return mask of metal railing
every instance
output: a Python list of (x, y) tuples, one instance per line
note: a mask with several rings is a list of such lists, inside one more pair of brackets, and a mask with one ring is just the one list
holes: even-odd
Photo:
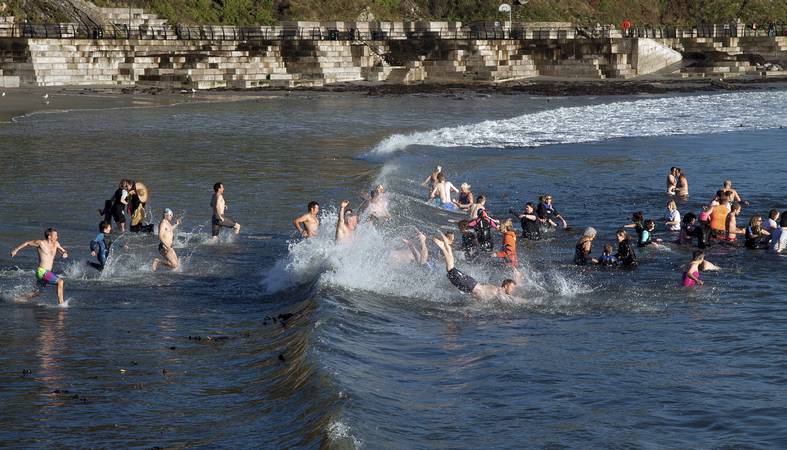
[(515, 24), (512, 28), (489, 24), (471, 24), (461, 28), (447, 28), (435, 30), (397, 30), (383, 29), (361, 30), (352, 28), (344, 30), (316, 27), (292, 28), (268, 27), (200, 26), (177, 25), (173, 27), (141, 25), (134, 27), (122, 26), (104, 27), (81, 24), (50, 24), (16, 23), (10, 30), (10, 37), (69, 39), (128, 39), (175, 40), (260, 41), (312, 40), (317, 41), (384, 41), (422, 39), (427, 38), (449, 40), (471, 39), (478, 40), (537, 39), (596, 39), (617, 36), (637, 38), (720, 37), (738, 37), (738, 33), (746, 37), (762, 37), (787, 36), (787, 24), (771, 25), (760, 28), (746, 27), (741, 34), (735, 25), (701, 25), (683, 28), (669, 27), (633, 27), (627, 30), (600, 28), (568, 27), (531, 27)]

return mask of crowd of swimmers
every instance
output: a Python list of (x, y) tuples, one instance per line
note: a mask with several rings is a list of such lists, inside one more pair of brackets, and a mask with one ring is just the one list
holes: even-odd
[[(149, 199), (147, 187), (142, 182), (123, 179), (111, 199), (106, 200), (103, 208), (98, 211), (104, 217), (98, 226), (99, 232), (89, 244), (91, 255), (96, 258), (96, 262), (88, 261), (87, 265), (99, 271), (104, 270), (112, 247), (115, 240), (112, 231), (113, 220), (121, 235), (126, 232), (127, 218), (130, 218), (128, 232), (153, 234), (154, 225), (146, 222), (147, 217), (145, 209)], [(35, 273), (38, 289), (24, 296), (29, 299), (40, 294), (40, 289), (50, 285), (55, 286), (59, 305), (64, 302), (64, 279), (53, 271), (54, 260), (58, 253), (65, 259), (69, 255), (59, 242), (57, 229), (49, 228), (44, 231), (44, 239), (30, 240), (21, 243), (10, 252), (12, 259), (21, 250), (27, 247), (36, 248), (38, 256), (38, 267)], [(152, 271), (156, 271), (161, 265), (174, 270), (180, 266), (179, 259), (174, 247), (174, 231), (180, 224), (180, 219), (174, 220), (174, 214), (171, 209), (165, 208), (157, 227), (158, 249), (161, 258), (155, 257), (150, 266)], [(212, 211), (211, 224), (211, 239), (217, 239), (222, 228), (229, 228), (237, 235), (240, 231), (240, 225), (225, 215), (227, 207), (224, 197), (224, 185), (220, 182), (214, 184), (210, 206)]]
[[(458, 189), (445, 176), (441, 166), (437, 166), (421, 184), (428, 190), (427, 202), (443, 209), (468, 215), (458, 222), (459, 246), (468, 264), (485, 257), (501, 260), (512, 273), (499, 285), (480, 283), (456, 267), (452, 247), (457, 239), (454, 232), (441, 232), (431, 240), (442, 253), (448, 278), (459, 290), (484, 300), (504, 296), (511, 296), (522, 277), (518, 269), (516, 220), (520, 222), (522, 240), (540, 241), (547, 229), (557, 227), (569, 230), (568, 222), (553, 206), (551, 195), (541, 195), (537, 204), (527, 202), (521, 211), (509, 210), (511, 217), (496, 220), (487, 212), (485, 195), (473, 195), (470, 184), (462, 183)], [(704, 250), (711, 245), (737, 245), (739, 235), (744, 236), (744, 246), (749, 249), (766, 249), (779, 254), (787, 248), (787, 212), (770, 211), (765, 219), (757, 214), (752, 215), (747, 226), (741, 229), (737, 218), (746, 204), (728, 179), (698, 214), (690, 212), (682, 216), (673, 197), (667, 202), (662, 223), (667, 232), (675, 234), (667, 241), (680, 245), (697, 247), (682, 277), (682, 284), (687, 287), (701, 285), (700, 272), (720, 269), (706, 259)], [(574, 263), (581, 266), (590, 265), (613, 266), (632, 269), (639, 265), (635, 249), (665, 245), (665, 241), (655, 236), (657, 220), (645, 219), (643, 212), (634, 212), (630, 223), (622, 225), (615, 233), (616, 246), (607, 242), (598, 258), (593, 256), (593, 245), (598, 233), (593, 227), (586, 227), (575, 244)], [(88, 263), (97, 270), (104, 270), (112, 243), (112, 220), (122, 234), (126, 229), (126, 218), (130, 217), (129, 232), (153, 233), (153, 224), (145, 224), (148, 189), (141, 182), (123, 179), (100, 213), (105, 217), (98, 227), (100, 232), (90, 243), (91, 254), (97, 261)], [(360, 211), (374, 225), (380, 225), (390, 218), (385, 188), (379, 184), (366, 196), (357, 214), (346, 199), (339, 203), (334, 239), (340, 243), (350, 242), (358, 226)], [(58, 241), (57, 230), (50, 228), (44, 232), (44, 240), (25, 241), (11, 251), (12, 258), (24, 247), (37, 247), (39, 260), (36, 278), (40, 286), (56, 285), (58, 301), (63, 302), (63, 279), (52, 271), (55, 256), (59, 253), (66, 259), (68, 254)], [(158, 250), (161, 256), (152, 261), (151, 270), (155, 272), (160, 265), (177, 270), (180, 262), (173, 246), (174, 232), (181, 220), (173, 220), (173, 211), (166, 208), (158, 225)], [(216, 183), (213, 187), (211, 229), (212, 239), (218, 237), (223, 227), (239, 233), (240, 225), (225, 214), (224, 184)], [(392, 257), (422, 265), (431, 265), (426, 236), (416, 229), (417, 244), (403, 238), (406, 249), (393, 252)], [(301, 238), (318, 236), (320, 204), (313, 200), (307, 206), (307, 211), (291, 221)], [(672, 167), (667, 177), (667, 195), (682, 199), (688, 198), (688, 183), (683, 169)], [(502, 236), (502, 246), (495, 248), (493, 230)], [(635, 235), (630, 236), (628, 229), (634, 229)]]

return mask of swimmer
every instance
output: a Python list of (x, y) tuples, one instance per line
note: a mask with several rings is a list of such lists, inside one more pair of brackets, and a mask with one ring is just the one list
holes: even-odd
[(307, 238), (317, 236), (320, 222), (318, 216), (320, 205), (315, 201), (311, 201), (307, 206), (307, 212), (293, 219), (292, 223), (295, 228), (302, 237)]
[(787, 211), (782, 212), (779, 227), (775, 228), (771, 233), (771, 238), (769, 246), (769, 250), (770, 252), (779, 254), (783, 252), (787, 249)]
[(111, 224), (103, 221), (98, 225), (99, 232), (96, 236), (90, 243), (91, 256), (96, 257), (99, 263), (88, 262), (89, 265), (100, 271), (102, 271), (105, 267), (111, 246), (113, 242), (111, 236)]
[(471, 186), (467, 183), (461, 183), (459, 192), (458, 199), (452, 201), (458, 209), (462, 211), (469, 211), (474, 203), (474, 199), (473, 194), (470, 190)]
[(462, 292), (469, 293), (479, 300), (487, 301), (499, 298), (506, 298), (510, 299), (516, 287), (516, 282), (512, 279), (507, 279), (502, 282), (501, 286), (479, 283), (473, 278), (463, 273), (454, 266), (454, 258), (452, 252), (451, 245), (454, 240), (453, 233), (449, 232), (444, 235), (441, 233), (439, 238), (434, 238), (433, 241), (441, 251), (445, 259), (446, 270), (449, 281)]
[(420, 265), (427, 265), (429, 253), (428, 252), (428, 248), (426, 244), (427, 239), (425, 235), (416, 228), (415, 230), (417, 238), (419, 242), (419, 248), (417, 248), (408, 240), (403, 238), (402, 240), (410, 251), (414, 262)]
[(174, 231), (180, 223), (180, 218), (172, 225), (173, 212), (167, 207), (163, 213), (163, 217), (159, 225), (158, 236), (160, 242), (158, 248), (159, 252), (165, 259), (154, 258), (151, 269), (154, 273), (157, 269), (160, 263), (173, 270), (177, 269), (179, 265), (178, 257), (173, 247)]
[(516, 244), (516, 235), (512, 221), (510, 218), (503, 221), (500, 225), (499, 230), (503, 235), (503, 249), (497, 252), (492, 255), (493, 258), (504, 258), (510, 267), (515, 268), (518, 264)]
[(667, 187), (667, 195), (675, 195), (677, 187), (677, 176), (676, 178), (677, 171), (677, 167), (671, 167), (666, 181)]
[(444, 174), (441, 172), (437, 174), (437, 182), (434, 186), (430, 194), (429, 201), (435, 200), (436, 196), (439, 196), (440, 203), (437, 205), (448, 210), (455, 210), (456, 206), (451, 199), (451, 192), (460, 192), (450, 181), (445, 180)]
[(442, 172), (442, 168), (438, 165), (431, 173), (421, 184), (421, 186), (426, 187), (428, 186), (430, 191), (434, 188), (434, 186), (437, 182), (437, 175)]
[(731, 210), (726, 219), (725, 230), (726, 234), (725, 239), (726, 241), (734, 243), (737, 239), (737, 235), (746, 232), (746, 230), (737, 227), (737, 217), (741, 211), (741, 205), (737, 202), (732, 204)]
[(689, 195), (689, 184), (684, 172), (682, 168), (676, 168), (676, 181), (677, 179), (676, 188), (676, 195), (680, 197), (686, 199)]
[(546, 218), (540, 218), (535, 212), (535, 205), (531, 202), (527, 202), (521, 214), (517, 214), (512, 210), (508, 211), (512, 214), (514, 214), (520, 219), (520, 223), (522, 230), (522, 238), (530, 240), (540, 240), (542, 237), (541, 227), (546, 223)]
[(358, 219), (351, 209), (347, 208), (349, 201), (343, 200), (340, 204), (340, 208), (338, 216), (335, 236), (336, 242), (345, 242), (351, 239), (354, 232), (357, 226)]
[[(56, 228), (48, 228), (44, 233), (44, 240), (32, 240), (24, 242), (19, 245), (10, 252), (11, 258), (14, 258), (18, 252), (26, 247), (32, 247), (37, 248), (38, 258), (38, 267), (35, 274), (39, 288), (45, 287), (49, 284), (54, 284), (56, 288), (58, 303), (61, 304), (64, 302), (64, 280), (57, 275), (52, 270), (55, 257), (59, 251), (64, 259), (68, 258), (68, 252), (62, 247), (58, 241), (58, 234)], [(31, 298), (41, 294), (37, 290), (25, 296)]]
[(726, 180), (723, 182), (723, 186), (721, 190), (727, 194), (730, 200), (730, 201), (739, 203), (748, 204), (748, 202), (743, 202), (739, 194), (732, 186), (732, 180)]
[(598, 259), (598, 264), (604, 266), (616, 266), (618, 263), (616, 256), (612, 254), (613, 250), (613, 246), (607, 242), (603, 248), (602, 255)]
[(762, 227), (762, 220), (761, 216), (756, 214), (751, 217), (749, 225), (745, 231), (745, 246), (749, 249), (756, 249), (767, 248), (767, 244), (770, 238), (770, 233)]
[(676, 204), (674, 200), (670, 200), (666, 205), (665, 218), (665, 225), (669, 231), (680, 231), (681, 225), (681, 216)]
[(693, 253), (692, 259), (687, 269), (684, 273), (682, 281), (682, 285), (685, 287), (693, 287), (697, 285), (701, 285), (705, 284), (699, 279), (699, 271), (713, 271), (721, 269), (717, 266), (704, 259), (704, 253), (702, 250), (698, 250)]
[(375, 224), (379, 224), (391, 218), (388, 208), (388, 202), (385, 193), (385, 189), (383, 185), (378, 185), (370, 193), (370, 197), (368, 203), (368, 214), (369, 220)]
[(540, 218), (544, 219), (553, 226), (556, 226), (555, 218), (561, 221), (564, 229), (568, 229), (568, 224), (561, 214), (555, 210), (552, 204), (553, 197), (548, 194), (541, 197), (540, 202), (536, 210), (537, 214)]
[(636, 255), (631, 245), (631, 242), (625, 230), (620, 228), (616, 233), (616, 237), (618, 244), (617, 254), (615, 255), (620, 265), (624, 267), (636, 267), (638, 263), (636, 257)]
[(643, 230), (639, 237), (637, 245), (640, 247), (644, 247), (649, 246), (654, 247), (658, 247), (658, 243), (662, 242), (662, 239), (653, 239), (653, 232), (655, 229), (655, 224), (653, 220), (649, 219), (645, 221)]
[(596, 264), (599, 262), (594, 258), (590, 257), (592, 250), (592, 243), (597, 234), (596, 230), (592, 227), (589, 227), (584, 230), (583, 234), (577, 242), (575, 248), (575, 252), (574, 263), (578, 265)]
[(222, 227), (228, 228), (232, 228), (235, 234), (239, 234), (240, 228), (240, 224), (229, 218), (224, 215), (227, 206), (224, 199), (223, 194), (225, 190), (223, 183), (219, 182), (213, 185), (214, 193), (211, 202), (211, 206), (213, 213), (211, 222), (212, 226), (212, 239), (218, 238)]
[(644, 224), (645, 218), (644, 220), (644, 215), (641, 211), (633, 212), (631, 219), (631, 223), (624, 225), (623, 228), (635, 228), (638, 238), (638, 242), (642, 240), (642, 234), (645, 229)]
[(120, 233), (124, 233), (126, 222), (125, 210), (128, 204), (129, 191), (131, 187), (129, 180), (124, 179), (120, 181), (119, 185), (112, 198), (111, 213), (112, 217), (119, 228)]

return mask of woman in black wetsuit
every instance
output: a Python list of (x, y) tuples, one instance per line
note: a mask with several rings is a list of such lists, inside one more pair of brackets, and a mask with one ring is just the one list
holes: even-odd
[(114, 193), (112, 200), (111, 214), (121, 233), (125, 232), (125, 223), (126, 221), (125, 210), (128, 204), (128, 199), (130, 184), (128, 180), (124, 179), (120, 181), (118, 189)]
[[(530, 240), (538, 240), (542, 239), (541, 226), (547, 221), (538, 217), (535, 212), (535, 207), (532, 202), (528, 202), (525, 207), (522, 213), (516, 215), (520, 220), (522, 231), (522, 238)], [(513, 210), (509, 211), (513, 214), (515, 214)]]
[(618, 248), (616, 256), (621, 267), (636, 267), (638, 263), (637, 262), (636, 255), (632, 247), (626, 231), (624, 229), (620, 229), (616, 232), (616, 236), (618, 243)]

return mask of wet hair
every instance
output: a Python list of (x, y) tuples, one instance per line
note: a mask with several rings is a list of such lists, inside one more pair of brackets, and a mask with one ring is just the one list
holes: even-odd
[(219, 182), (218, 182), (213, 185), (214, 192), (218, 192), (218, 190), (222, 187), (223, 183)]
[(603, 248), (604, 253), (609, 254), (611, 254), (613, 250), (613, 246), (609, 243), (606, 243)]
[(99, 231), (103, 232), (104, 229), (111, 226), (109, 222), (103, 221), (101, 221), (98, 227)]
[(702, 258), (704, 259), (704, 252), (701, 250), (697, 250), (693, 252), (693, 254), (692, 259), (695, 260)]
[(781, 215), (780, 223), (780, 227), (787, 227), (787, 211), (784, 211)]
[(350, 217), (348, 216), (353, 216), (354, 214), (353, 210), (349, 208), (346, 208), (345, 211), (345, 218)]
[(318, 202), (314, 201), (310, 201), (312, 202), (309, 202), (307, 207), (310, 212), (313, 208), (314, 208), (319, 206)]
[(644, 225), (647, 230), (648, 229), (652, 227), (655, 227), (655, 222), (651, 219), (649, 219), (644, 222)]
[(623, 228), (616, 230), (616, 235), (619, 236), (623, 236), (625, 240), (626, 239), (628, 238), (628, 234), (625, 229), (621, 229)]
[(440, 182), (444, 181), (445, 178), (443, 173), (441, 172), (439, 172), (436, 177), (437, 181)]
[(741, 207), (740, 203), (736, 202), (734, 202), (731, 206), (731, 211), (740, 211)]
[(674, 173), (677, 169), (677, 167), (673, 167), (675, 166), (671, 167), (670, 172), (670, 174)]
[(57, 232), (56, 228), (52, 227), (45, 229), (44, 235), (45, 239), (49, 239), (50, 235), (53, 233)]
[(373, 200), (377, 198), (380, 194), (381, 193), (377, 190), (375, 189), (370, 191), (370, 199)]
[(479, 204), (485, 201), (486, 199), (486, 197), (482, 194), (477, 197), (476, 202), (477, 203)]
[(769, 218), (775, 220), (776, 217), (778, 217), (779, 213), (776, 209), (771, 209), (769, 213)]
[(671, 208), (677, 210), (677, 206), (675, 201), (673, 200), (669, 200), (666, 206), (667, 208)]
[(513, 230), (513, 226), (512, 219), (508, 218), (509, 219), (506, 219), (500, 224), (499, 229), (501, 233), (504, 233), (508, 231), (512, 231)]
[(509, 286), (509, 285), (513, 285), (516, 286), (516, 282), (512, 279), (506, 279), (501, 283), (501, 287), (505, 288)]
[(527, 202), (525, 205), (525, 207), (529, 207), (533, 209), (534, 211), (536, 208), (536, 206), (532, 203), (534, 202)]
[(727, 189), (732, 188), (732, 181), (730, 180), (725, 180), (723, 183), (723, 187)]
[(444, 233), (444, 235), (451, 238), (452, 239), (454, 239), (455, 236), (453, 232), (452, 231), (448, 231)]
[(636, 212), (635, 211), (632, 215), (632, 220), (635, 222), (642, 222), (644, 219), (644, 214), (640, 211)]
[(683, 216), (682, 222), (686, 224), (689, 224), (696, 220), (696, 216), (694, 213), (690, 212)]
[(468, 228), (469, 221), (467, 220), (462, 220), (457, 223), (459, 231), (463, 233), (464, 233), (469, 230), (468, 229), (469, 227)]

